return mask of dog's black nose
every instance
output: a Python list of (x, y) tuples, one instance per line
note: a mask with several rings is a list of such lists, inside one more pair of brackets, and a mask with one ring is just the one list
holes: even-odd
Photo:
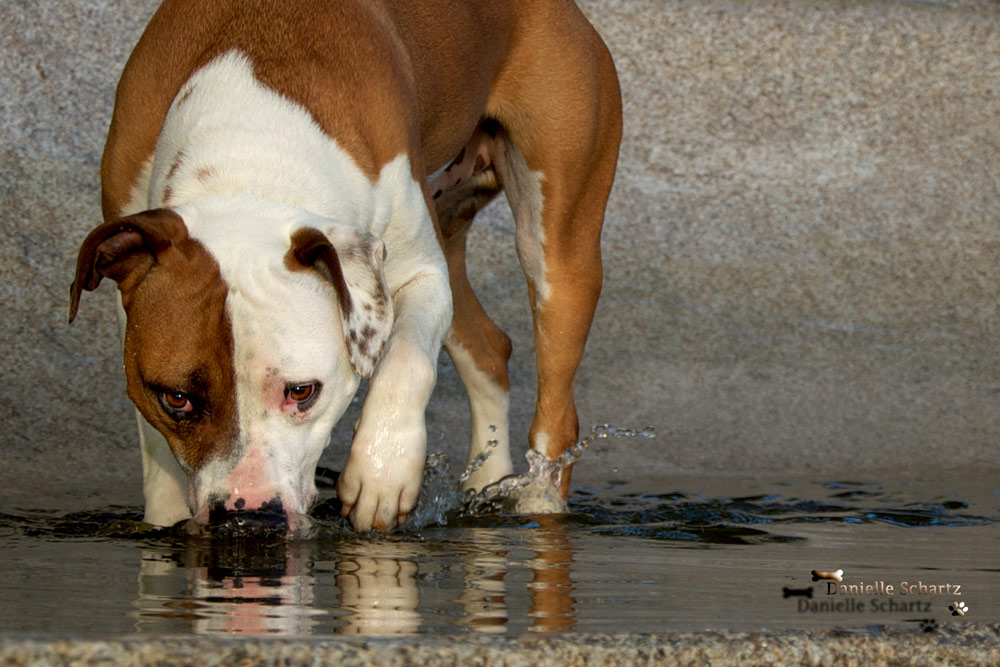
[(244, 499), (240, 498), (233, 503), (237, 509), (227, 509), (224, 502), (220, 500), (213, 503), (209, 511), (208, 532), (217, 537), (252, 537), (273, 535), (284, 536), (288, 531), (288, 517), (280, 500), (276, 497), (255, 509), (244, 509), (246, 504)]

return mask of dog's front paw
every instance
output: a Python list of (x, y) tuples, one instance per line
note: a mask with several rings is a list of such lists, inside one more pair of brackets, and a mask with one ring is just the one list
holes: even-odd
[(425, 456), (422, 447), (419, 455), (405, 455), (395, 452), (388, 456), (380, 456), (375, 447), (364, 448), (361, 454), (356, 453), (359, 448), (356, 441), (347, 463), (338, 480), (337, 495), (342, 504), (341, 515), (348, 517), (355, 530), (362, 531), (374, 528), (383, 532), (403, 524), (416, 505), (421, 483)]

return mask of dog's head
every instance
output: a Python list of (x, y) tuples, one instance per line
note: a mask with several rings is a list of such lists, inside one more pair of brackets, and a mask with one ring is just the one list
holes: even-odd
[(392, 307), (384, 276), (385, 245), (374, 237), (297, 210), (285, 210), (262, 221), (258, 210), (223, 210), (210, 206), (151, 210), (103, 224), (92, 231), (82, 244), (71, 294), (70, 321), (75, 317), (82, 290), (94, 290), (105, 276), (117, 282), (127, 319), (123, 358), (129, 395), (147, 421), (162, 433), (190, 481), (189, 506), (195, 520), (203, 524), (232, 512), (263, 512), (287, 517), (290, 525), (307, 512), (315, 496), (314, 471), (332, 430), (358, 388), (360, 378), (371, 376), (392, 328)]

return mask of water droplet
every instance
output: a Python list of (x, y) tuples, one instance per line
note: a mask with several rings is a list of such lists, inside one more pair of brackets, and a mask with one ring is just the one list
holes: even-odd
[(479, 516), (500, 511), (517, 513), (566, 511), (566, 506), (558, 491), (564, 473), (582, 457), (585, 450), (594, 440), (610, 438), (655, 437), (655, 431), (651, 426), (639, 431), (631, 429), (617, 429), (607, 423), (592, 427), (591, 433), (572, 445), (555, 460), (535, 450), (528, 450), (525, 456), (528, 463), (528, 471), (520, 475), (510, 475), (479, 491), (459, 491), (460, 487), (482, 466), (499, 444), (497, 439), (486, 441), (486, 448), (468, 464), (456, 481), (451, 474), (450, 460), (443, 454), (433, 453), (428, 456), (424, 472), (424, 479), (417, 507), (408, 520), (407, 528), (417, 529), (430, 524), (446, 525), (448, 516)]

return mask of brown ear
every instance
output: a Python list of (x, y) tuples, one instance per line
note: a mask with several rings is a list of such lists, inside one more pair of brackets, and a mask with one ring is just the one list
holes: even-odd
[(315, 228), (301, 228), (292, 234), (289, 255), (299, 266), (315, 268), (332, 283), (338, 298), (342, 317), (342, 327), (352, 366), (360, 377), (371, 377), (389, 336), (393, 320), (392, 305), (385, 282), (383, 267), (385, 252), (385, 245), (374, 237), (344, 228), (330, 230), (330, 237)]
[(108, 277), (121, 285), (126, 282), (137, 283), (154, 263), (156, 255), (186, 235), (186, 228), (180, 216), (167, 209), (155, 209), (104, 223), (93, 230), (86, 238), (80, 248), (74, 281), (70, 289), (70, 305), (69, 322), (73, 321), (77, 312), (82, 290), (92, 291), (97, 288), (103, 278)]
[(317, 229), (307, 227), (296, 230), (292, 235), (290, 253), (302, 268), (316, 268), (331, 282), (335, 290), (342, 313), (345, 318), (349, 317), (352, 311), (352, 305), (349, 292), (343, 274), (339, 259), (329, 239)]

